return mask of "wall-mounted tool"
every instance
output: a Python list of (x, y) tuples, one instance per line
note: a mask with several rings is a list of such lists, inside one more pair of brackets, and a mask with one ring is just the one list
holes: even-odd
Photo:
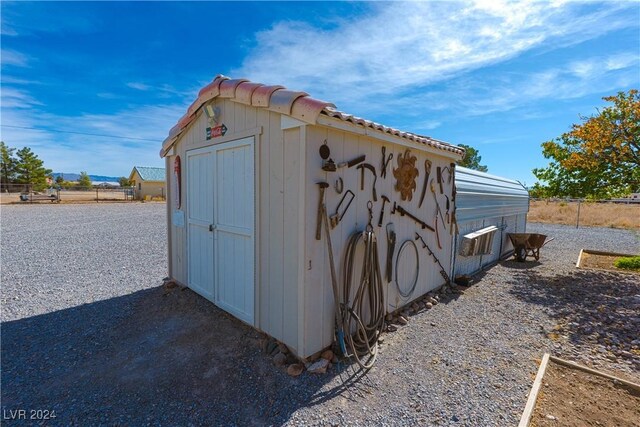
[(333, 254), (331, 238), (328, 221), (326, 205), (323, 203), (320, 208), (321, 214), (325, 229), (326, 240), (328, 249), (329, 262), (332, 288), (333, 292), (335, 308), (335, 319), (336, 335), (340, 350), (345, 357), (347, 353), (344, 336), (343, 321), (343, 315), (342, 310), (343, 306), (340, 302), (337, 276)]
[[(409, 298), (413, 293), (417, 284), (419, 273), (419, 258), (417, 246), (413, 240), (407, 239), (409, 240), (404, 241), (400, 247), (396, 258), (395, 273), (395, 281), (398, 292), (403, 298)], [(403, 269), (399, 268), (402, 259), (406, 264), (408, 260), (410, 266), (412, 258), (415, 258), (415, 272), (412, 279), (408, 281), (408, 285), (404, 286), (401, 286), (398, 276), (400, 271), (405, 271), (408, 269), (406, 265)]]
[(329, 159), (330, 155), (330, 150), (327, 144), (327, 140), (325, 139), (319, 149), (319, 153), (322, 159), (325, 160)]
[(334, 161), (330, 157), (331, 150), (327, 144), (327, 140), (325, 139), (322, 144), (319, 148), (319, 155), (323, 160), (323, 164), (322, 169), (326, 171), (336, 171), (336, 165)]
[(394, 203), (392, 213), (399, 212), (401, 216), (405, 216), (405, 215), (412, 219), (420, 225), (421, 225), (422, 229), (428, 229), (434, 232), (436, 231), (436, 230), (425, 222), (418, 218), (414, 215), (405, 210), (404, 208), (395, 202)]
[(364, 173), (365, 168), (371, 171), (373, 175), (374, 179), (372, 190), (373, 200), (377, 201), (376, 185), (377, 177), (375, 169), (375, 167), (368, 163), (364, 163), (359, 165), (358, 165), (357, 169), (361, 169), (361, 190), (364, 190), (364, 181), (365, 171)]
[(334, 188), (337, 194), (342, 194), (344, 187), (344, 183), (342, 177), (337, 177), (339, 178), (335, 181)]
[(387, 157), (386, 154), (386, 148), (384, 145), (382, 148), (382, 155), (381, 172), (380, 174), (381, 178), (385, 178), (386, 180), (386, 173), (388, 165), (393, 158), (393, 153), (390, 153)]
[(342, 162), (336, 165), (334, 161), (331, 158), (323, 163), (322, 169), (328, 172), (332, 172), (344, 167), (348, 167), (349, 168), (365, 161), (367, 155), (363, 155), (346, 162)]
[(323, 161), (323, 165), (322, 168), (323, 170), (328, 172), (332, 172), (337, 170), (337, 167), (333, 159), (331, 159)]
[(453, 234), (455, 228), (455, 233), (458, 234), (458, 227), (456, 217), (456, 196), (455, 173), (456, 164), (451, 162), (450, 167), (450, 181), (454, 182), (451, 186), (451, 199), (452, 205), (450, 234)]
[(420, 208), (423, 202), (425, 197), (429, 179), (432, 163), (431, 161), (427, 159), (424, 164), (425, 166), (425, 176), (423, 184), (423, 186), (419, 203), (418, 208)]
[(392, 282), (393, 265), (392, 261), (395, 250), (396, 239), (396, 235), (393, 223), (389, 223), (386, 225), (387, 243), (387, 249), (386, 272), (385, 272), (387, 283)]
[(411, 201), (413, 192), (416, 188), (415, 178), (419, 175), (419, 172), (415, 165), (417, 157), (412, 155), (408, 148), (402, 156), (402, 154), (398, 156), (398, 168), (393, 170), (393, 174), (396, 179), (395, 190), (401, 192), (401, 200), (406, 200)]
[(445, 208), (446, 206), (445, 218), (447, 223), (450, 223), (450, 200), (448, 196), (446, 195), (445, 194), (446, 202)]
[(439, 215), (443, 223), (444, 223), (444, 218), (441, 211), (436, 194), (435, 185), (434, 187), (433, 178), (430, 182), (430, 187), (436, 206), (436, 214)]
[[(334, 214), (330, 216), (330, 224), (332, 229), (336, 227), (342, 219), (344, 215), (350, 206), (350, 205), (355, 197), (354, 193), (350, 190), (347, 190), (341, 199), (338, 205)], [(344, 207), (342, 206), (348, 196), (349, 198)]]
[(427, 249), (430, 255), (438, 265), (440, 268), (440, 272), (441, 276), (445, 279), (447, 285), (448, 284), (452, 281), (451, 280), (445, 269), (436, 256), (426, 243), (422, 236), (420, 235), (416, 232), (415, 234), (416, 234), (415, 240), (420, 240), (423, 248)]
[(453, 181), (453, 177), (455, 165), (455, 163), (452, 163), (448, 166), (442, 167), (441, 176), (441, 181), (444, 182), (444, 178), (446, 172), (447, 176), (447, 182), (449, 185)]
[(319, 196), (319, 200), (317, 216), (316, 234), (315, 236), (316, 240), (321, 240), (322, 213), (322, 211), (324, 204), (324, 197), (325, 189), (330, 185), (325, 182), (318, 182), (317, 184), (320, 190)]
[(439, 185), (440, 193), (441, 194), (443, 194), (443, 190), (442, 175), (442, 171), (441, 167), (438, 166), (436, 171), (437, 173), (437, 181)]
[(441, 242), (439, 236), (438, 219), (438, 215), (442, 221), (444, 226), (444, 218), (441, 211), (437, 197), (435, 187), (433, 183), (433, 178), (430, 183), (430, 187), (435, 203), (436, 207), (435, 224), (435, 229), (437, 244), (439, 249), (443, 249), (442, 248)]
[(379, 227), (383, 226), (382, 225), (384, 213), (385, 204), (388, 203), (390, 203), (390, 201), (388, 197), (384, 195), (381, 196), (381, 197), (383, 201), (379, 217), (378, 226)]
[[(456, 165), (455, 163), (451, 163), (449, 169), (450, 173), (448, 182), (450, 183), (453, 182), (455, 183), (455, 169)], [(452, 196), (455, 195), (456, 190), (455, 189), (455, 184), (452, 188)]]

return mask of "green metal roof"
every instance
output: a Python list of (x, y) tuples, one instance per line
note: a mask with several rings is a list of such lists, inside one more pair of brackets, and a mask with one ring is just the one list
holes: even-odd
[[(134, 166), (134, 171), (137, 171), (139, 175), (143, 181), (160, 181), (165, 182), (165, 168), (150, 167), (146, 167)], [(133, 170), (132, 173), (133, 176)]]

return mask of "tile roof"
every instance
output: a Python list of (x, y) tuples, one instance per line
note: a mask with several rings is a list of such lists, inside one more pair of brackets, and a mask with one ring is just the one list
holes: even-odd
[(363, 127), (408, 140), (418, 144), (426, 145), (462, 156), (465, 149), (430, 137), (403, 131), (376, 123), (338, 110), (334, 104), (312, 98), (305, 92), (292, 91), (280, 86), (270, 86), (252, 82), (245, 79), (233, 79), (219, 74), (212, 82), (199, 91), (198, 97), (189, 107), (187, 111), (170, 131), (168, 137), (164, 140), (160, 154), (162, 158), (186, 128), (196, 117), (197, 111), (204, 105), (216, 97), (227, 98), (239, 103), (284, 114), (310, 124), (316, 124), (320, 115), (326, 116), (346, 122), (358, 127)]
[(151, 167), (146, 167), (134, 166), (131, 175), (133, 174), (133, 171), (137, 171), (139, 175), (143, 181), (160, 181), (164, 182), (166, 176), (165, 172), (165, 168)]

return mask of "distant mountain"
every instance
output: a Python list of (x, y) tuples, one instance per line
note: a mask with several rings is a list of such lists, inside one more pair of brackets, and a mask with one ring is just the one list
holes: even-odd
[[(119, 177), (107, 176), (93, 175), (89, 175), (92, 182), (118, 182)], [(51, 175), (53, 175), (54, 181), (58, 176), (62, 175), (65, 181), (76, 181), (80, 178), (80, 174), (74, 173), (67, 173), (55, 172)]]

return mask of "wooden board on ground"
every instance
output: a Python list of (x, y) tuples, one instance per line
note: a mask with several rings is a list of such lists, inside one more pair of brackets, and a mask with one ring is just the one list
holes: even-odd
[(579, 255), (576, 265), (577, 268), (609, 271), (614, 272), (636, 274), (640, 274), (640, 271), (626, 270), (615, 267), (614, 262), (621, 257), (632, 257), (637, 255), (598, 251), (593, 250), (582, 249)]
[(634, 426), (640, 418), (640, 384), (630, 381), (568, 361), (545, 354), (530, 394), (529, 400), (521, 419), (519, 426), (555, 426), (560, 425), (574, 427), (589, 425), (610, 426)]

